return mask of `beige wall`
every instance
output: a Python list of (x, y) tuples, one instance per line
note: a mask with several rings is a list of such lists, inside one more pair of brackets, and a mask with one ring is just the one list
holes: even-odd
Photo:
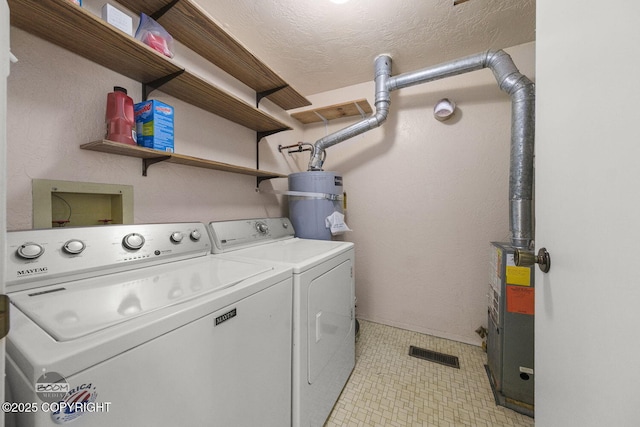
[[(499, 91), (490, 72), (485, 70), (392, 93), (392, 110), (384, 126), (329, 149), (325, 169), (342, 172), (348, 197), (347, 221), (354, 231), (346, 238), (356, 243), (357, 313), (361, 318), (476, 344), (480, 342), (473, 330), (486, 323), (486, 295), (489, 241), (508, 239), (507, 177), (509, 156), (510, 102), (507, 95)], [(140, 101), (140, 84), (12, 27), (12, 50), (20, 61), (12, 66), (8, 84), (8, 156), (7, 223), (10, 230), (31, 228), (31, 179), (37, 178), (134, 185), (134, 222), (203, 221), (288, 214), (286, 204), (268, 191), (286, 189), (286, 178), (264, 182), (257, 193), (253, 177), (162, 163), (150, 167), (148, 178), (141, 176), (141, 160), (78, 149), (82, 143), (103, 138), (106, 95), (116, 85), (127, 87), (135, 102)], [(176, 152), (252, 167), (255, 163), (255, 132), (160, 93), (151, 94), (176, 108)], [(323, 125), (302, 126), (268, 101), (262, 101), (261, 107), (296, 129), (267, 137), (260, 145), (261, 168), (284, 173), (306, 169), (307, 154), (281, 155), (276, 148), (303, 140), (312, 142), (324, 135), (354, 122), (353, 118), (331, 122), (327, 131)], [(253, 92), (178, 46), (177, 60), (252, 104)], [(309, 97), (316, 107), (366, 97), (373, 106), (373, 83), (362, 84)], [(528, 44), (508, 49), (521, 71), (533, 79), (535, 46)], [(441, 124), (432, 115), (433, 104), (444, 96), (457, 102), (459, 109), (452, 120)]]
[[(500, 91), (490, 70), (482, 70), (472, 73), (393, 92), (389, 118), (383, 126), (328, 149), (324, 169), (342, 173), (348, 198), (347, 223), (354, 230), (346, 238), (356, 243), (356, 275), (357, 315), (361, 318), (479, 345), (480, 339), (474, 332), (477, 327), (486, 324), (486, 298), (489, 262), (488, 253), (489, 241), (508, 241), (508, 183), (511, 103), (508, 95)], [(313, 96), (309, 99), (318, 106), (366, 97), (373, 108), (374, 86), (371, 82)], [(522, 73), (534, 79), (534, 43), (507, 49)], [(304, 140), (310, 142), (352, 123), (353, 118), (330, 122), (328, 129), (322, 124), (305, 126)], [(435, 101), (447, 96), (458, 104), (456, 115), (449, 122), (439, 122), (432, 117)], [(306, 168), (307, 155), (300, 157), (301, 167)]]
[[(13, 27), (11, 31), (11, 48), (20, 61), (12, 66), (8, 86), (8, 155), (7, 222), (9, 230), (32, 228), (32, 207), (31, 182), (33, 178), (134, 185), (134, 223), (213, 220), (265, 216), (279, 216), (283, 214), (281, 200), (272, 194), (255, 191), (256, 181), (254, 177), (170, 164), (152, 165), (146, 178), (141, 175), (141, 160), (78, 149), (81, 144), (103, 138), (107, 94), (117, 85), (127, 88), (135, 103), (141, 101), (141, 85), (134, 81)], [(150, 95), (175, 107), (175, 152), (255, 168), (255, 132), (156, 91)], [(202, 76), (213, 81), (251, 104), (255, 103), (254, 94), (247, 88), (178, 46), (177, 59)], [(292, 160), (278, 153), (277, 145), (299, 140), (299, 131), (293, 130), (271, 136), (261, 141), (261, 169), (285, 173), (291, 172)], [(263, 99), (261, 107), (279, 119), (296, 126), (287, 113)], [(260, 189), (286, 188), (286, 178), (261, 183)]]

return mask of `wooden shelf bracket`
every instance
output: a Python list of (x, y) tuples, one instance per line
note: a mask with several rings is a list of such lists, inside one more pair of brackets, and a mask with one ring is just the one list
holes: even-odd
[(357, 102), (354, 102), (354, 105), (360, 114), (362, 118), (363, 119), (365, 119), (367, 117), (367, 113), (363, 110)]
[(267, 90), (259, 92), (256, 92), (256, 107), (259, 107), (259, 104), (262, 99), (271, 95), (281, 90), (288, 88), (290, 86), (287, 84)]
[(155, 158), (143, 158), (142, 161), (142, 175), (146, 177), (147, 175), (148, 168), (152, 165), (169, 159), (172, 157), (169, 155), (165, 155), (167, 156), (163, 156)]
[(149, 82), (142, 84), (142, 100), (144, 101), (148, 100), (150, 93), (159, 88), (170, 81), (184, 73), (184, 69), (176, 72)]
[[(288, 129), (284, 128), (280, 129), (268, 131), (260, 131), (256, 132), (256, 169), (260, 169), (259, 145), (262, 139), (268, 136)], [(277, 176), (270, 176), (266, 177), (258, 176), (256, 180), (256, 191), (259, 191), (259, 186), (262, 181), (267, 180), (279, 177)]]
[(155, 12), (149, 15), (151, 18), (157, 21), (160, 18), (166, 13), (174, 7), (180, 0), (174, 0), (172, 1)]
[(323, 116), (317, 111), (313, 111), (323, 122), (325, 126), (325, 128), (328, 124), (328, 119), (327, 119)]

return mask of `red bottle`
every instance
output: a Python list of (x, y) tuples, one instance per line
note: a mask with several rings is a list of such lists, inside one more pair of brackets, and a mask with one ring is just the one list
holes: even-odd
[(136, 145), (135, 125), (133, 100), (127, 94), (127, 89), (115, 86), (113, 92), (108, 94), (107, 102), (106, 117), (107, 132), (106, 137), (107, 140), (133, 145)]

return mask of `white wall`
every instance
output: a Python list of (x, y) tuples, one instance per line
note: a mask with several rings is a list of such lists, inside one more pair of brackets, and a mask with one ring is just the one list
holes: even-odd
[(623, 0), (600, 2), (538, 0), (536, 49), (538, 84), (536, 138), (536, 185), (537, 245), (549, 249), (552, 262), (549, 274), (536, 274), (536, 427), (572, 426), (590, 427), (611, 426), (639, 426), (640, 342), (638, 338), (640, 280), (635, 270), (640, 232), (640, 201), (638, 186), (640, 182), (640, 145), (638, 141), (638, 97), (640, 90), (638, 59), (640, 3)]
[[(486, 323), (489, 241), (508, 241), (508, 183), (511, 105), (509, 95), (500, 91), (491, 72), (482, 70), (472, 73), (393, 92), (389, 118), (383, 126), (328, 149), (324, 169), (342, 173), (348, 198), (347, 223), (354, 231), (345, 238), (356, 243), (356, 273), (357, 315), (361, 318), (474, 344), (481, 343), (474, 329)], [(370, 82), (308, 97), (316, 107), (362, 98), (374, 105), (374, 84)], [(534, 43), (506, 49), (522, 73), (534, 80)], [(356, 122), (352, 117), (330, 122), (327, 130), (323, 124), (305, 126), (304, 140), (312, 143), (324, 135)], [(433, 118), (433, 105), (445, 96), (458, 104), (456, 115), (449, 122), (440, 122)], [(299, 155), (301, 167), (306, 168), (307, 154)], [(373, 81), (373, 59), (370, 73)]]
[[(104, 138), (107, 93), (116, 85), (127, 88), (135, 103), (141, 101), (141, 84), (33, 36), (12, 26), (11, 31), (12, 51), (20, 60), (13, 65), (8, 82), (8, 164), (7, 221), (9, 230), (32, 228), (31, 180), (35, 178), (134, 185), (134, 219), (135, 223), (183, 221), (203, 221), (266, 216), (279, 216), (284, 213), (280, 198), (263, 191), (255, 192), (256, 181), (254, 177), (163, 163), (152, 165), (146, 178), (141, 175), (141, 160), (79, 149), (80, 144)], [(175, 107), (175, 152), (255, 168), (255, 132), (156, 91), (150, 95)], [(254, 92), (178, 45), (176, 55), (179, 62), (251, 104), (255, 103)], [(280, 133), (264, 139), (260, 144), (262, 169), (286, 174), (294, 170), (292, 160), (277, 152), (278, 143), (289, 144), (298, 140), (300, 131), (294, 130)], [(260, 107), (295, 128), (297, 124), (282, 110), (264, 99)], [(261, 190), (286, 189), (286, 178), (262, 182)]]

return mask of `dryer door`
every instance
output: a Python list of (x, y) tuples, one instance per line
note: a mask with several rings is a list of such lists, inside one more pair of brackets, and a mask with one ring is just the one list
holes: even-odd
[(354, 281), (352, 277), (352, 260), (348, 259), (314, 279), (310, 284), (307, 301), (308, 307), (308, 383), (313, 384), (322, 374), (329, 374), (338, 368), (335, 364), (348, 363), (353, 363), (354, 343)]

